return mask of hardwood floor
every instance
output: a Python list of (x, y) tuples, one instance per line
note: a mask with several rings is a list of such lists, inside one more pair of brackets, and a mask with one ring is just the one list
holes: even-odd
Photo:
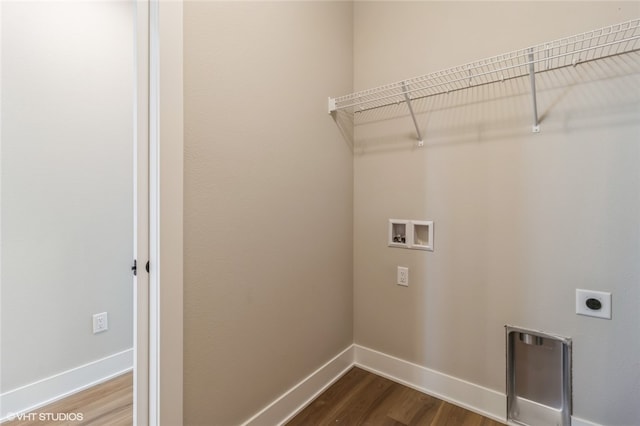
[[(30, 425), (47, 426), (78, 425), (107, 426), (128, 426), (133, 424), (133, 378), (132, 373), (128, 373), (38, 409), (22, 420), (15, 420), (1, 424), (4, 426), (23, 426)], [(68, 421), (64, 421), (65, 415), (69, 416)], [(83, 420), (78, 420), (80, 414)]]
[(355, 425), (388, 426), (499, 426), (503, 424), (482, 416), (355, 367), (354, 367), (289, 422), (286, 426)]
[[(358, 368), (354, 367), (288, 423), (287, 426), (357, 425), (382, 426), (500, 426), (500, 423), (396, 383)], [(132, 426), (132, 403), (133, 393), (132, 374), (129, 373), (39, 409), (33, 413), (32, 419), (16, 420), (2, 424), (2, 426), (24, 426), (28, 425), (49, 426), (71, 425), (114, 426)], [(39, 420), (39, 415), (49, 413), (82, 414), (82, 421)]]

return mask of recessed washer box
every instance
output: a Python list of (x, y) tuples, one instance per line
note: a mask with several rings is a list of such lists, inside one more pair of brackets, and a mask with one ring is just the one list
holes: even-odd
[(406, 220), (400, 219), (389, 219), (388, 242), (388, 247), (395, 247), (419, 250), (433, 251), (433, 221)]
[(411, 221), (413, 232), (412, 231), (413, 236), (410, 247), (412, 249), (425, 250), (429, 251), (433, 251), (433, 221)]
[(408, 231), (410, 227), (410, 221), (406, 220), (390, 219), (389, 222), (388, 245), (391, 247), (395, 247), (408, 248), (409, 244), (408, 239), (410, 238), (410, 234)]

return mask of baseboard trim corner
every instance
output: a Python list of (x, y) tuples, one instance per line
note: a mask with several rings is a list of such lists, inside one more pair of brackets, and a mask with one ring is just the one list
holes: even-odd
[[(456, 405), (507, 425), (506, 414), (506, 395), (502, 393), (410, 362), (357, 344), (352, 344), (242, 424), (242, 426), (276, 425), (280, 426), (291, 420), (323, 392), (340, 378), (350, 369), (355, 366)], [(572, 426), (602, 426), (586, 420), (572, 417)]]
[(358, 345), (354, 345), (355, 365), (361, 368), (430, 395), (503, 423), (506, 423), (506, 395), (491, 389), (406, 361), (381, 352)]
[(268, 405), (248, 420), (241, 425), (244, 426), (254, 426), (270, 424), (273, 425), (282, 425), (289, 421), (330, 386), (346, 373), (354, 364), (354, 349), (352, 344), (337, 355)]
[(88, 388), (118, 376), (132, 370), (133, 366), (133, 348), (131, 348), (88, 363), (23, 386), (16, 388), (0, 394), (0, 423), (10, 420), (16, 414), (27, 413)]

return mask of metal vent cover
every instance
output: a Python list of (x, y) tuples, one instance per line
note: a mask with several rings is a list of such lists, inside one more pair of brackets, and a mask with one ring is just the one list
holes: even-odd
[(570, 426), (572, 409), (571, 392), (571, 339), (538, 331), (516, 327), (506, 326), (507, 360), (507, 421), (511, 424), (533, 426), (545, 425), (552, 426)]

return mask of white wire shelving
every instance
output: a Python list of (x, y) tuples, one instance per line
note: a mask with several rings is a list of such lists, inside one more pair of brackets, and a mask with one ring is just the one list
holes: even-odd
[(575, 67), (582, 63), (633, 52), (640, 50), (640, 18), (628, 21), (507, 53), (424, 75), (334, 98), (329, 98), (328, 107), (330, 115), (340, 110), (347, 110), (355, 113), (400, 104), (406, 102), (415, 126), (419, 145), (423, 145), (422, 136), (411, 103), (414, 100), (478, 86), (529, 76), (531, 90), (533, 117), (532, 132), (540, 131), (536, 97), (535, 76), (538, 73), (571, 66)]

